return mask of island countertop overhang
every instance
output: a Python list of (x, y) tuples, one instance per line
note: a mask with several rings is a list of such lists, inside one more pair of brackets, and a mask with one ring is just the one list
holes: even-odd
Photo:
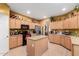
[(40, 35), (36, 36), (28, 37), (28, 39), (36, 41), (42, 39), (42, 38), (46, 38), (48, 36), (43, 35)]

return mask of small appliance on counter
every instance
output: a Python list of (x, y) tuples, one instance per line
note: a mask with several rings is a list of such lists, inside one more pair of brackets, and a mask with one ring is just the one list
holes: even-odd
[(18, 29), (10, 29), (10, 36), (15, 35), (16, 35), (20, 34)]

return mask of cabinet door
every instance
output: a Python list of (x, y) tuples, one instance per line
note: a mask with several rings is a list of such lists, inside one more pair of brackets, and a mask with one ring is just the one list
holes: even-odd
[(63, 36), (61, 36), (60, 39), (61, 42), (59, 43), (63, 46), (65, 46), (65, 37)]
[(22, 35), (18, 35), (18, 46), (21, 46), (22, 44)]
[(77, 17), (78, 25), (77, 23), (79, 29), (79, 13), (78, 11)]
[(52, 21), (49, 25), (50, 31), (52, 30)]
[(10, 18), (10, 23), (9, 21), (10, 28), (15, 28), (15, 19)]
[(27, 21), (23, 19), (21, 22), (21, 24), (25, 24), (26, 25), (27, 24), (28, 26), (28, 22)]
[(14, 44), (13, 39), (15, 38), (11, 37), (10, 36), (9, 43), (9, 48), (13, 48), (14, 46), (13, 47)]
[(50, 34), (48, 38), (49, 38), (49, 41), (54, 43), (54, 35)]
[(69, 20), (68, 19), (64, 20), (63, 24), (64, 22), (63, 26), (64, 24), (64, 29), (68, 29), (69, 27)]
[(54, 28), (57, 29), (58, 27), (57, 20), (54, 25)]
[(77, 21), (77, 16), (75, 16), (71, 18), (71, 28), (73, 29), (78, 27), (77, 24), (78, 24)]
[(30, 25), (30, 29), (35, 29), (35, 24), (31, 22)]
[(71, 29), (73, 28), (72, 23), (72, 18), (67, 19), (69, 20), (68, 23), (69, 24), (68, 28)]
[(52, 29), (56, 29), (56, 22), (52, 22)]
[(13, 43), (14, 41), (14, 47), (17, 47), (18, 45), (18, 37), (14, 37)]
[(65, 37), (65, 47), (70, 50), (72, 50), (72, 46), (71, 39), (70, 37)]
[(17, 37), (13, 36), (11, 38), (10, 36), (9, 47), (12, 48), (13, 48), (17, 47)]
[(56, 35), (52, 34), (54, 35), (49, 35), (49, 41), (57, 44), (60, 44), (60, 35)]
[(63, 20), (59, 22), (59, 29), (63, 29)]
[(21, 20), (16, 19), (15, 26), (17, 28), (21, 28)]
[(52, 25), (52, 29), (63, 29), (63, 21), (55, 21), (57, 22), (52, 22), (51, 27)]
[(73, 55), (75, 56), (79, 56), (79, 46), (77, 45), (73, 45)]
[(54, 42), (54, 43), (59, 44), (60, 44), (60, 36), (58, 35), (54, 35), (54, 40), (53, 38)]

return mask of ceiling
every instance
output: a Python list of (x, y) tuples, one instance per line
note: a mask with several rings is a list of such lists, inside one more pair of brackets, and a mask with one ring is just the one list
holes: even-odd
[[(76, 3), (8, 3), (9, 7), (10, 5), (11, 10), (12, 10), (16, 12), (20, 13), (27, 16), (38, 19), (43, 19), (44, 16), (48, 17), (52, 16), (56, 16), (61, 15), (70, 11), (73, 10), (76, 5), (79, 5)], [(64, 11), (62, 11), (62, 8), (66, 8), (66, 10)], [(27, 14), (27, 11), (30, 11), (30, 14)]]

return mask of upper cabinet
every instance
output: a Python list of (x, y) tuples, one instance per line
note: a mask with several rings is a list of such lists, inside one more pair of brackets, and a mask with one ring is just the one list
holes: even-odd
[(70, 21), (71, 21), (70, 28), (73, 29), (77, 29), (77, 27), (78, 29), (77, 24), (78, 26), (77, 19), (78, 21), (77, 16), (73, 16), (75, 17), (72, 17)]
[[(52, 29), (79, 29), (79, 12), (75, 11), (74, 12), (69, 14), (67, 17), (67, 18), (60, 20), (52, 22), (51, 23)], [(70, 15), (70, 16), (69, 17), (69, 15)]]
[(63, 29), (63, 21), (57, 21), (55, 22), (51, 22), (53, 23), (49, 25), (51, 25), (51, 29)]
[(15, 23), (15, 19), (10, 18), (9, 23), (9, 27), (13, 29), (14, 28), (16, 27)]
[(69, 20), (67, 19), (63, 21), (63, 29), (68, 29), (69, 27)]
[(21, 28), (21, 20), (17, 20), (17, 19), (10, 18), (9, 24), (11, 29), (16, 28)]
[(79, 30), (79, 11), (77, 15), (78, 17), (76, 18), (78, 18), (77, 22), (78, 20), (78, 28)]
[(58, 27), (59, 29), (63, 29), (63, 21), (59, 21), (58, 23)]
[(15, 20), (15, 28), (21, 28), (21, 20)]
[(36, 22), (33, 22), (33, 19), (29, 17), (24, 16), (12, 11), (11, 10), (10, 17), (10, 22), (9, 20), (10, 25), (9, 23), (11, 29), (15, 29), (13, 28), (20, 29), (21, 28), (21, 24), (29, 25), (30, 30), (31, 29), (35, 29), (35, 25), (38, 25), (39, 27), (39, 25), (38, 21), (34, 20)]

